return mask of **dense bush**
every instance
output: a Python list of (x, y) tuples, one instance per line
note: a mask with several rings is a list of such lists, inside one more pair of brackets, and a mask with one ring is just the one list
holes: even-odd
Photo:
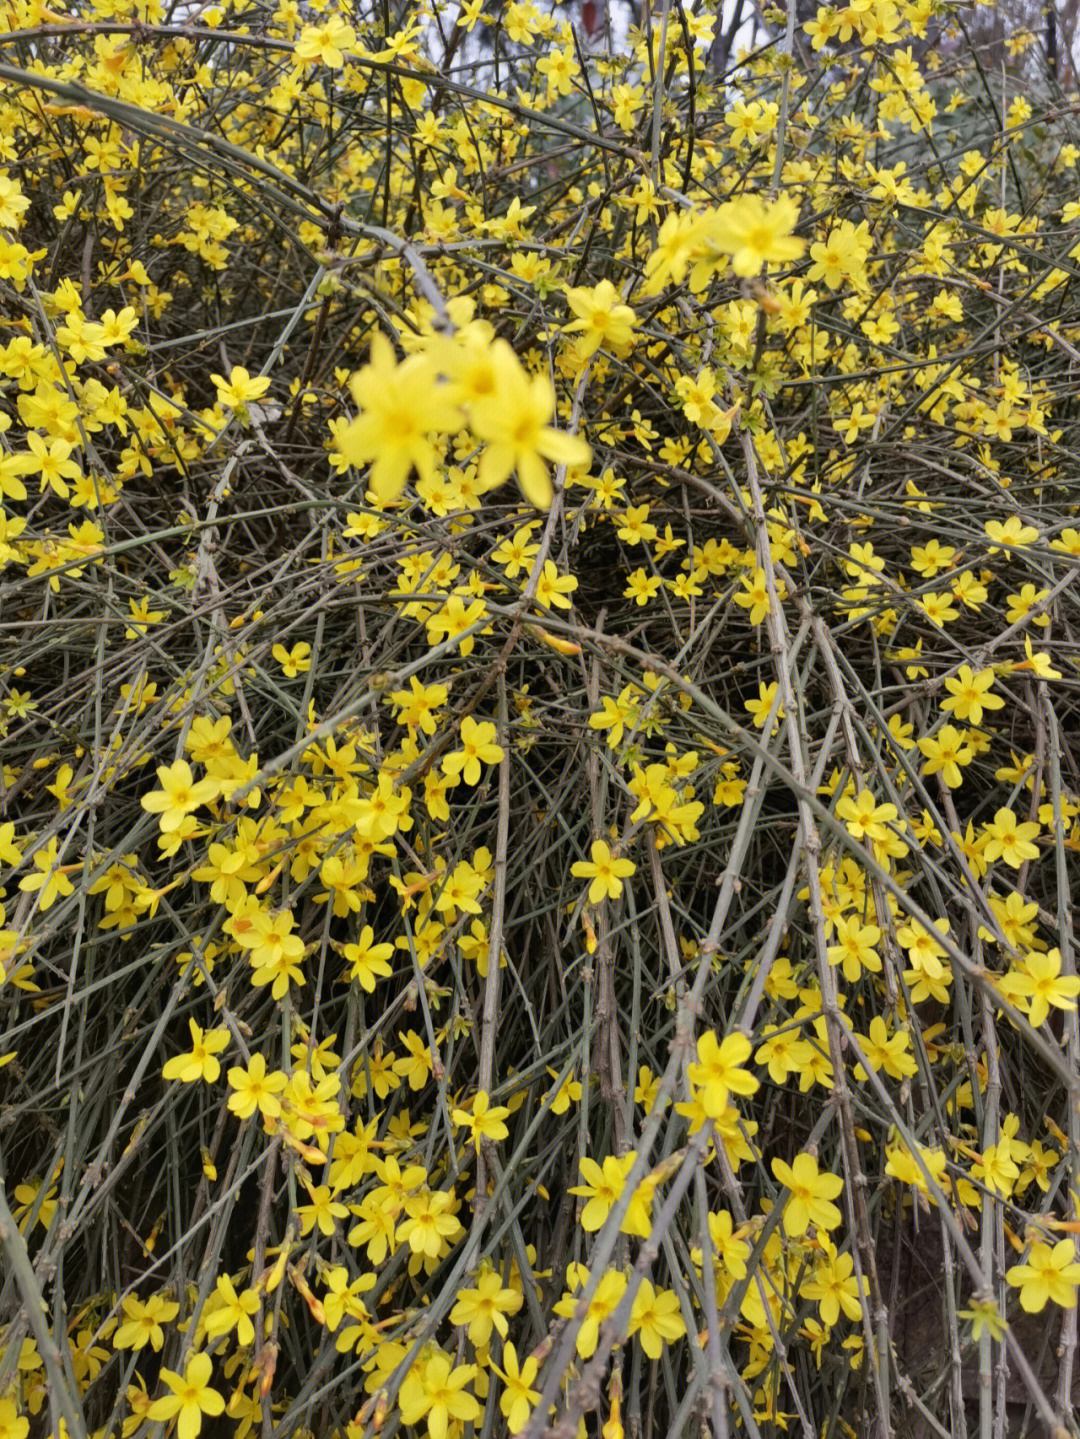
[(1071, 895), (1080, 847), (1078, 158), (1073, 106), (1033, 31), (986, 43), (982, 11), (883, 0), (742, 19), (669, 0), (641, 13), (510, 4), (202, 6), (107, 0), (68, 11), (3, 0), (0, 66), (0, 734), (0, 1243), (0, 1439), (37, 1435), (460, 1435), (909, 1434), (1072, 1432), (1080, 1221), (1080, 1041)]

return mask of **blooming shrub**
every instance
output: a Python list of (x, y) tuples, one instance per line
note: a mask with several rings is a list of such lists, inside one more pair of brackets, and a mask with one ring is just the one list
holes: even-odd
[[(766, 13), (727, 36), (709, 4), (608, 14), (531, 4), (163, 6), (157, 0), (3, 1), (0, 79), (0, 735), (0, 1246), (0, 1437), (194, 1435), (573, 1434), (888, 1432), (914, 1415), (962, 1433), (969, 1401), (989, 1433), (997, 1375), (1015, 1376), (1040, 1422), (1064, 1432), (1076, 1365), (1080, 1043), (1071, 897), (1079, 851), (1076, 366), (1076, 124), (1035, 35), (1014, 34), (995, 80), (957, 12), (918, 0)], [(918, 1376), (892, 1333), (906, 1296), (890, 1257), (929, 1233), (946, 1260), (932, 1281), (945, 1326)], [(1061, 1325), (1053, 1374), (1015, 1321), (1027, 1311)]]

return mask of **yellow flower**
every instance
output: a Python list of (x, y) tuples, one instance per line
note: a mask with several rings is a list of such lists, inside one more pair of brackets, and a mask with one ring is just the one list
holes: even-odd
[(305, 943), (299, 935), (292, 933), (296, 917), (287, 909), (275, 914), (257, 907), (249, 916), (249, 924), (235, 933), (236, 942), (248, 952), (248, 959), (253, 969), (252, 984), (258, 988), (270, 983), (273, 999), (282, 999), (288, 992), (290, 982), (302, 987), (305, 982), (297, 964), (305, 952)]
[(1069, 1238), (1060, 1240), (1052, 1247), (1043, 1241), (1031, 1244), (1027, 1263), (1013, 1266), (1006, 1271), (1005, 1278), (1008, 1285), (1020, 1289), (1020, 1306), (1027, 1312), (1040, 1312), (1048, 1301), (1069, 1309), (1076, 1307), (1077, 1290), (1080, 1285), (1080, 1262), (1076, 1261), (1075, 1241)]
[(859, 1279), (853, 1274), (853, 1259), (850, 1253), (837, 1255), (831, 1244), (818, 1263), (812, 1278), (804, 1283), (799, 1290), (800, 1297), (817, 1301), (822, 1323), (831, 1327), (838, 1323), (841, 1310), (850, 1321), (856, 1322), (861, 1318), (862, 1310)]
[(977, 726), (981, 724), (984, 710), (997, 710), (1002, 708), (1005, 702), (1001, 697), (989, 692), (994, 680), (994, 671), (988, 667), (974, 674), (969, 666), (965, 664), (960, 666), (956, 676), (945, 679), (945, 686), (952, 697), (942, 701), (942, 709), (953, 713), (955, 718)]
[(512, 538), (504, 538), (492, 552), (492, 561), (502, 566), (507, 579), (515, 579), (521, 571), (528, 572), (539, 549), (539, 543), (532, 543), (532, 536), (535, 525), (530, 523), (519, 528)]
[(481, 914), (481, 906), (476, 899), (484, 885), (484, 879), (465, 861), (460, 861), (445, 879), (435, 902), (436, 909), (441, 913), (446, 913), (449, 920), (453, 920), (456, 910), (461, 909), (469, 913)]
[(369, 363), (352, 377), (351, 391), (360, 413), (336, 438), (337, 448), (351, 466), (359, 467), (372, 461), (368, 482), (382, 505), (398, 497), (414, 468), (426, 483), (435, 484), (437, 451), (429, 436), (434, 432), (455, 435), (464, 422), (460, 409), (452, 403), (446, 387), (440, 385), (432, 360), (424, 353), (413, 353), (398, 364), (390, 341), (378, 332), (372, 338)]
[(789, 196), (781, 194), (771, 205), (755, 195), (746, 195), (721, 207), (716, 211), (715, 224), (709, 235), (709, 243), (732, 256), (732, 268), (737, 276), (747, 278), (757, 275), (766, 263), (784, 264), (799, 258), (804, 253), (805, 241), (791, 234), (798, 220), (799, 207)]
[(951, 546), (943, 546), (936, 538), (931, 540), (924, 546), (914, 546), (911, 550), (912, 567), (926, 579), (931, 579), (940, 571), (950, 567), (956, 554), (955, 548)]
[[(756, 728), (763, 728), (773, 704), (778, 688), (778, 682), (774, 681), (768, 684), (760, 680), (758, 698), (744, 702), (744, 707), (750, 714)], [(776, 719), (784, 719), (784, 708), (782, 703), (777, 707)]]
[(321, 1234), (328, 1237), (334, 1234), (337, 1220), (347, 1218), (350, 1212), (343, 1203), (334, 1199), (329, 1185), (314, 1186), (304, 1181), (311, 1203), (296, 1206), (296, 1213), (300, 1218), (300, 1235), (305, 1236), (311, 1232), (317, 1224)]
[(869, 839), (873, 841), (883, 841), (889, 839), (888, 822), (897, 820), (898, 812), (895, 806), (889, 803), (879, 804), (870, 790), (864, 789), (855, 796), (845, 795), (838, 802), (835, 809), (837, 818), (844, 820), (849, 833), (856, 839)]
[(623, 592), (625, 597), (634, 599), (639, 607), (643, 607), (653, 599), (661, 587), (662, 579), (659, 575), (650, 576), (641, 566), (628, 575), (628, 582)]
[(647, 1115), (651, 1112), (659, 1095), (660, 1083), (660, 1078), (656, 1075), (646, 1066), (640, 1066), (638, 1073), (639, 1081), (634, 1090), (634, 1102), (642, 1105)]
[(841, 1212), (832, 1202), (843, 1190), (843, 1180), (839, 1175), (819, 1171), (817, 1161), (812, 1155), (797, 1154), (791, 1166), (779, 1159), (772, 1160), (772, 1171), (777, 1180), (790, 1192), (784, 1210), (784, 1225), (789, 1237), (798, 1238), (806, 1233), (811, 1223), (824, 1230), (836, 1228), (841, 1222)]
[(536, 598), (538, 603), (547, 608), (571, 609), (571, 602), (567, 596), (577, 588), (578, 584), (577, 578), (571, 575), (560, 576), (557, 567), (553, 561), (547, 560), (536, 586)]
[[(0, 1436), (4, 1439), (25, 1439), (29, 1432), (30, 1422), (27, 1418), (19, 1415), (14, 1398), (0, 1398)], [(2, 191), (0, 191), (0, 202), (2, 202)]]
[(274, 645), (272, 651), (273, 658), (277, 660), (286, 676), (291, 678), (310, 670), (311, 662), (308, 657), (311, 651), (311, 645), (305, 642), (299, 642), (290, 650), (280, 643)]
[(1008, 1327), (992, 1298), (972, 1298), (970, 1309), (957, 1311), (958, 1317), (968, 1320), (972, 1323), (972, 1339), (979, 1340), (986, 1332), (995, 1340), (1000, 1341), (1004, 1336)]
[(396, 1227), (396, 1240), (408, 1243), (413, 1253), (426, 1255), (430, 1259), (438, 1258), (444, 1242), (457, 1235), (462, 1228), (455, 1214), (448, 1212), (455, 1199), (452, 1192), (425, 1190), (421, 1193), (409, 1196), (404, 1202), (405, 1219)]
[(880, 959), (876, 952), (875, 946), (881, 938), (881, 929), (877, 926), (863, 924), (858, 914), (836, 919), (836, 943), (828, 947), (827, 954), (830, 965), (842, 965), (845, 979), (851, 984), (857, 981), (863, 968), (879, 973), (882, 967)]
[(479, 1091), (473, 1100), (471, 1110), (457, 1107), (451, 1111), (451, 1117), (455, 1125), (470, 1129), (474, 1146), (479, 1151), (482, 1139), (497, 1140), (506, 1139), (509, 1131), (503, 1121), (510, 1115), (510, 1109), (504, 1106), (492, 1106), (488, 1094), (484, 1091)]
[(1040, 833), (1040, 826), (1036, 821), (1019, 822), (1011, 808), (1001, 808), (996, 811), (994, 821), (984, 825), (984, 831), (989, 837), (982, 854), (989, 863), (1000, 857), (1011, 867), (1019, 869), (1024, 861), (1038, 859), (1039, 849), (1032, 841)]
[[(565, 1113), (570, 1107), (571, 1102), (579, 1102), (581, 1098), (582, 1088), (580, 1081), (575, 1080), (572, 1074), (565, 1079), (552, 1099), (551, 1112), (557, 1115)], [(558, 1078), (558, 1073), (549, 1067), (547, 1071), (553, 1078)]]
[(242, 1347), (250, 1346), (254, 1342), (255, 1331), (251, 1316), (257, 1313), (259, 1306), (259, 1295), (252, 1289), (246, 1289), (237, 1294), (231, 1279), (226, 1275), (221, 1275), (217, 1280), (214, 1298), (216, 1305), (204, 1318), (204, 1325), (207, 1335), (217, 1338), (236, 1328), (237, 1340)]
[(408, 726), (410, 730), (420, 728), (424, 734), (433, 735), (437, 728), (436, 712), (446, 703), (448, 696), (447, 687), (439, 684), (424, 687), (415, 675), (410, 677), (410, 690), (399, 690), (391, 692), (385, 699), (399, 710), (398, 723)]
[(216, 388), (219, 403), (237, 412), (244, 412), (249, 401), (255, 401), (262, 397), (270, 388), (271, 380), (268, 376), (254, 377), (242, 366), (236, 366), (232, 369), (229, 379), (225, 380), (220, 374), (212, 374), (211, 379)]
[(122, 1302), (122, 1309), (127, 1321), (118, 1327), (112, 1339), (113, 1347), (117, 1349), (141, 1349), (149, 1343), (155, 1352), (160, 1352), (164, 1342), (164, 1334), (161, 1326), (173, 1320), (179, 1312), (179, 1305), (159, 1293), (150, 1296), (144, 1304), (134, 1296), (127, 1296)]
[(508, 1332), (507, 1315), (517, 1314), (523, 1302), (523, 1295), (516, 1290), (503, 1287), (499, 1272), (490, 1269), (478, 1274), (475, 1288), (465, 1288), (458, 1290), (457, 1302), (449, 1317), (449, 1322), (454, 1325), (467, 1325), (469, 1342), (478, 1347), (488, 1344), (494, 1327), (504, 1339)]
[(186, 815), (217, 797), (220, 791), (220, 782), (210, 776), (196, 782), (186, 761), (177, 760), (172, 766), (158, 766), (157, 775), (160, 788), (141, 797), (141, 807), (148, 812), (160, 815), (159, 824), (162, 833), (166, 834), (179, 829)]
[(502, 1356), (503, 1370), (492, 1364), (492, 1369), (504, 1382), (506, 1389), (500, 1400), (500, 1410), (506, 1419), (510, 1434), (515, 1435), (525, 1428), (533, 1408), (540, 1398), (540, 1393), (530, 1387), (536, 1380), (539, 1364), (536, 1358), (529, 1356), (519, 1365), (515, 1346), (510, 1342), (503, 1346)]
[(766, 1068), (772, 1081), (779, 1085), (785, 1084), (791, 1074), (805, 1074), (813, 1056), (813, 1047), (807, 1041), (800, 1039), (798, 1029), (766, 1023), (762, 1031), (763, 1042), (755, 1052), (754, 1059), (758, 1066)]
[(432, 1070), (432, 1064), (430, 1047), (424, 1045), (422, 1039), (412, 1030), (405, 1033), (399, 1032), (399, 1036), (408, 1051), (407, 1055), (393, 1061), (393, 1073), (407, 1079), (411, 1090), (419, 1090), (424, 1087)]
[(765, 571), (759, 567), (751, 574), (741, 576), (741, 582), (746, 592), (734, 596), (735, 604), (750, 610), (749, 620), (752, 625), (759, 625), (770, 612), (770, 602)]
[[(914, 1186), (924, 1195), (930, 1196), (929, 1185), (914, 1155), (906, 1148), (898, 1144), (887, 1151), (886, 1175), (895, 1178), (902, 1183)], [(931, 1149), (918, 1146), (918, 1152), (931, 1178), (939, 1185), (945, 1182), (946, 1156), (940, 1149)]]
[(145, 596), (138, 602), (133, 599), (129, 599), (129, 608), (132, 622), (125, 631), (125, 639), (134, 639), (146, 633), (148, 626), (161, 622), (166, 616), (167, 612), (163, 610), (149, 610), (149, 597)]
[[(656, 295), (668, 281), (681, 283), (689, 265), (699, 251), (712, 219), (712, 215), (690, 210), (673, 210), (665, 219), (659, 229), (655, 247), (647, 260), (645, 294)], [(716, 265), (709, 265), (710, 274)]]
[(565, 49), (556, 49), (545, 55), (536, 63), (538, 72), (546, 76), (549, 94), (553, 92), (566, 97), (571, 93), (573, 78), (579, 73), (580, 68), (569, 47)]
[(624, 355), (632, 343), (636, 317), (630, 306), (618, 302), (618, 294), (610, 280), (602, 280), (597, 286), (572, 288), (567, 285), (565, 292), (568, 305), (577, 318), (564, 328), (564, 333), (583, 331), (576, 348), (584, 361), (602, 346)]
[(1054, 948), (1045, 953), (1032, 952), (1027, 954), (1020, 968), (1010, 973), (1011, 991), (1029, 997), (1029, 1021), (1035, 1028), (1044, 1023), (1052, 1006), (1061, 1010), (1072, 1011), (1076, 1009), (1076, 997), (1080, 992), (1080, 977), (1060, 975), (1061, 957), (1058, 949)]
[(20, 228), (24, 212), (29, 208), (30, 199), (22, 194), (20, 182), (3, 172), (0, 176), (0, 227), (15, 229)]
[(637, 1334), (643, 1350), (650, 1359), (660, 1359), (663, 1343), (671, 1344), (684, 1336), (686, 1332), (677, 1295), (673, 1291), (656, 1290), (648, 1279), (643, 1279), (634, 1298), (627, 1334), (631, 1337)]
[[(861, 1049), (871, 1069), (876, 1072), (883, 1068), (890, 1077), (898, 1080), (916, 1073), (917, 1065), (912, 1055), (908, 1052), (909, 1040), (906, 1032), (900, 1031), (890, 1036), (883, 1017), (875, 1014), (870, 1022), (868, 1034), (855, 1034)], [(862, 1083), (868, 1077), (863, 1065), (859, 1063), (854, 1070), (855, 1078)]]
[(961, 767), (970, 764), (975, 752), (965, 742), (965, 736), (951, 724), (944, 724), (934, 736), (918, 738), (917, 744), (928, 762), (923, 766), (922, 774), (929, 776), (940, 771), (945, 782), (949, 788), (958, 788), (962, 783)]
[(588, 1202), (582, 1212), (580, 1222), (585, 1232), (595, 1232), (601, 1229), (610, 1211), (618, 1200), (625, 1185), (625, 1181), (636, 1159), (636, 1151), (631, 1151), (621, 1157), (610, 1155), (605, 1158), (602, 1166), (586, 1156), (582, 1156), (579, 1161), (580, 1171), (585, 1183), (568, 1189), (569, 1194), (587, 1198)]
[(455, 594), (450, 596), (441, 610), (429, 617), (425, 622), (429, 643), (435, 645), (442, 636), (447, 640), (458, 640), (461, 654), (465, 658), (472, 653), (476, 636), (464, 633), (483, 621), (487, 608), (480, 598), (466, 606), (461, 596)]
[(1055, 680), (1062, 678), (1061, 672), (1053, 668), (1049, 654), (1043, 651), (1034, 652), (1030, 635), (1025, 637), (1025, 660), (1016, 662), (1011, 665), (1011, 669), (1015, 671), (1031, 671), (1040, 679)]
[(474, 786), (480, 782), (482, 764), (497, 764), (504, 758), (504, 751), (496, 741), (496, 726), (488, 721), (477, 722), (472, 716), (467, 716), (462, 720), (460, 734), (462, 748), (447, 754), (442, 763), (443, 773), (452, 778), (463, 780), (466, 785)]
[(340, 69), (344, 63), (344, 52), (354, 45), (356, 37), (354, 29), (338, 14), (333, 14), (320, 26), (311, 25), (305, 26), (295, 43), (294, 52), (295, 58), (302, 63), (315, 65), (320, 63), (331, 69)]
[(863, 281), (868, 240), (861, 225), (857, 228), (851, 221), (846, 220), (830, 230), (825, 240), (811, 245), (810, 254), (813, 262), (806, 278), (810, 282), (823, 281), (830, 290), (838, 289), (848, 278), (858, 285)]
[[(915, 971), (923, 973), (931, 979), (939, 979), (946, 970), (941, 961), (946, 952), (938, 940), (918, 920), (912, 920), (910, 924), (897, 928), (897, 940), (908, 952), (908, 959)], [(937, 933), (943, 935), (948, 934), (950, 926), (947, 917), (934, 920), (934, 927)]]
[[(1027, 583), (1021, 587), (1020, 591), (1007, 595), (1007, 606), (1006, 619), (1009, 624), (1015, 624), (1025, 619), (1028, 614), (1048, 596), (1049, 589), (1037, 589), (1033, 583)], [(1044, 612), (1033, 617), (1032, 623), (1040, 627), (1047, 627), (1050, 623), (1050, 617)]]
[(450, 1359), (439, 1352), (411, 1370), (401, 1388), (399, 1402), (402, 1421), (411, 1427), (425, 1419), (430, 1439), (447, 1439), (451, 1421), (457, 1421), (454, 1426), (456, 1433), (462, 1424), (474, 1423), (481, 1415), (480, 1405), (474, 1397), (465, 1391), (465, 1386), (476, 1377), (476, 1365), (453, 1366)]
[(25, 452), (9, 454), (0, 450), (0, 495), (20, 502), (27, 498), (27, 491), (18, 476), (22, 474), (35, 471), (37, 467), (32, 456)]
[[(616, 1309), (626, 1288), (626, 1275), (618, 1271), (610, 1270), (603, 1275), (591, 1300), (576, 1336), (576, 1347), (578, 1355), (583, 1359), (590, 1359), (595, 1352), (598, 1341), (600, 1324)], [(579, 1302), (579, 1296), (573, 1292), (563, 1296), (554, 1307), (554, 1312), (561, 1317), (571, 1319), (575, 1317)], [(587, 1277), (586, 1273), (582, 1278), (583, 1283)]]
[(712, 369), (704, 366), (695, 377), (681, 376), (675, 380), (675, 388), (681, 399), (683, 411), (691, 422), (703, 428), (709, 428), (719, 413), (718, 409), (713, 400), (716, 389), (716, 378)]
[(697, 1062), (688, 1065), (688, 1075), (691, 1085), (697, 1090), (706, 1116), (717, 1121), (724, 1113), (728, 1105), (729, 1093), (748, 1097), (757, 1091), (759, 1084), (749, 1071), (741, 1067), (751, 1054), (753, 1046), (747, 1037), (738, 1033), (727, 1036), (721, 1043), (713, 1031), (706, 1031), (697, 1041)]
[(554, 493), (545, 459), (564, 466), (587, 466), (591, 460), (591, 449), (582, 439), (551, 428), (548, 424), (555, 410), (555, 392), (545, 376), (526, 373), (507, 341), (497, 339), (491, 352), (495, 371), (495, 391), (491, 396), (479, 399), (470, 406), (470, 428), (486, 445), (479, 467), (479, 480), (483, 489), (495, 488), (516, 471), (523, 494), (537, 508), (548, 508)]
[(41, 911), (47, 911), (57, 899), (72, 895), (74, 887), (72, 882), (58, 861), (59, 840), (54, 836), (46, 845), (37, 849), (33, 854), (33, 862), (37, 872), (26, 876), (19, 883), (20, 891), (28, 893), (40, 892), (38, 904)]
[(47, 439), (31, 430), (26, 437), (30, 452), (23, 472), (40, 474), (40, 492), (50, 487), (59, 498), (68, 499), (69, 489), (66, 480), (77, 480), (81, 474), (79, 465), (70, 457), (74, 447), (70, 441), (61, 437)]
[(192, 1047), (191, 1051), (175, 1056), (166, 1062), (162, 1071), (163, 1078), (167, 1080), (177, 1079), (184, 1083), (192, 1083), (202, 1079), (210, 1083), (216, 1082), (220, 1074), (220, 1064), (215, 1056), (229, 1046), (230, 1035), (226, 1029), (203, 1031), (193, 1019), (189, 1019)]
[[(708, 1225), (715, 1263), (723, 1277), (737, 1280), (746, 1277), (746, 1262), (751, 1253), (751, 1245), (741, 1236), (750, 1230), (736, 1229), (731, 1213), (725, 1210), (708, 1214)], [(700, 1264), (702, 1258), (700, 1248), (692, 1251), (695, 1263)]]
[(993, 520), (986, 522), (984, 528), (988, 537), (998, 543), (988, 548), (989, 556), (998, 553), (999, 545), (1009, 548), (1026, 546), (1038, 539), (1038, 530), (1030, 525), (1025, 525), (1020, 516), (1014, 513), (1003, 523)]
[(1019, 1196), (1034, 1179), (1043, 1193), (1049, 1192), (1050, 1184), (1050, 1172), (1060, 1161), (1060, 1156), (1051, 1149), (1045, 1149), (1039, 1139), (1034, 1139), (1031, 1144), (1015, 1186), (1015, 1191)]
[(591, 843), (591, 861), (576, 861), (571, 866), (571, 874), (579, 878), (587, 878), (591, 880), (588, 894), (589, 902), (595, 905), (605, 898), (617, 899), (623, 894), (622, 880), (635, 872), (637, 866), (629, 859), (614, 857), (606, 841), (598, 840)]
[(1006, 1138), (999, 1144), (988, 1146), (972, 1169), (971, 1178), (982, 1181), (990, 1191), (1006, 1197), (1012, 1192), (1013, 1186), (1019, 1175), (1019, 1171), (1011, 1156), (1011, 1142)]
[(265, 1119), (275, 1119), (281, 1115), (281, 1104), (277, 1097), (285, 1088), (288, 1082), (287, 1075), (279, 1071), (266, 1072), (266, 1060), (260, 1053), (251, 1057), (247, 1069), (237, 1066), (229, 1069), (227, 1079), (234, 1092), (228, 1098), (228, 1108), (242, 1120), (248, 1119), (258, 1110)]
[(213, 1366), (211, 1357), (203, 1352), (190, 1357), (183, 1376), (162, 1367), (159, 1376), (172, 1392), (154, 1401), (146, 1413), (153, 1422), (177, 1418), (177, 1439), (194, 1439), (200, 1432), (203, 1414), (215, 1416), (224, 1412), (225, 1402), (220, 1393), (209, 1386)]
[(17, 1202), (15, 1213), (19, 1220), (19, 1231), (25, 1233), (36, 1208), (35, 1222), (47, 1231), (51, 1225), (58, 1207), (56, 1183), (51, 1184), (40, 1198), (43, 1181), (34, 1181), (14, 1186), (14, 1196)]
[(344, 946), (342, 952), (350, 964), (350, 969), (342, 978), (355, 980), (368, 993), (373, 993), (376, 978), (387, 978), (393, 973), (388, 962), (393, 955), (394, 947), (388, 942), (374, 944), (374, 932), (371, 926), (365, 925), (362, 929), (357, 943)]

